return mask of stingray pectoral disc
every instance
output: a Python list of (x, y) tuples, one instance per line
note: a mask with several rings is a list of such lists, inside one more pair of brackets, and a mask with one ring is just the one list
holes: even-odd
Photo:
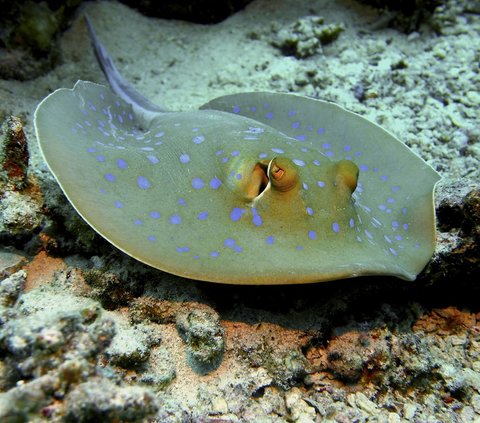
[(124, 252), (149, 265), (185, 277), (216, 282), (246, 284), (272, 284), (316, 282), (362, 275), (385, 274), (412, 280), (432, 255), (434, 243), (434, 222), (431, 191), (439, 176), (397, 140), (377, 126), (356, 115), (324, 102), (303, 102), (297, 97), (247, 94), (213, 103), (205, 110), (159, 114), (147, 128), (141, 128), (130, 106), (102, 85), (79, 81), (73, 89), (58, 89), (39, 104), (35, 114), (35, 125), (40, 148), (49, 167), (69, 200), (82, 217), (99, 233)]

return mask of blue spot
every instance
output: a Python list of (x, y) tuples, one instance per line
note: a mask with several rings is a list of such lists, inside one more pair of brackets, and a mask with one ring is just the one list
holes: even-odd
[(142, 176), (138, 176), (137, 180), (137, 184), (139, 188), (145, 190), (149, 188), (150, 188), (151, 185), (149, 180), (146, 177)]
[(159, 163), (159, 159), (156, 156), (152, 155), (148, 155), (147, 158), (152, 164), (156, 164)]
[(165, 133), (162, 131), (158, 132), (153, 136), (156, 138), (162, 138), (160, 137), (164, 136)]
[(292, 117), (293, 116), (297, 113), (296, 112), (295, 110), (292, 110), (288, 112), (288, 116)]
[(198, 255), (194, 255), (193, 259), (194, 258), (196, 260), (197, 260), (201, 257)]
[(222, 163), (224, 163), (228, 162), (229, 158), (230, 157), (223, 157), (222, 159)]
[(239, 173), (235, 175), (235, 177), (237, 180), (241, 180), (242, 179), (242, 175)]
[(353, 228), (355, 223), (353, 218), (350, 218), (349, 224), (350, 228)]
[(115, 175), (111, 174), (112, 173), (108, 173), (104, 175), (106, 180), (110, 182), (115, 182), (116, 178)]
[(327, 151), (326, 153), (325, 151), (325, 156), (329, 157), (333, 157), (334, 156), (334, 152), (332, 151)]
[(151, 218), (156, 219), (160, 218), (160, 216), (161, 216), (159, 212), (155, 211), (152, 211), (149, 213)]
[(274, 236), (271, 235), (266, 238), (266, 243), (270, 245), (273, 245), (275, 241), (275, 240)]
[(394, 238), (396, 239), (394, 240), (401, 241), (403, 240), (403, 237), (400, 235), (396, 235)]
[(257, 212), (255, 208), (252, 209), (253, 214), (252, 221), (253, 222), (255, 226), (261, 226), (263, 223), (263, 221), (261, 217)]
[(204, 220), (208, 218), (208, 212), (206, 211), (204, 211), (199, 213), (197, 218), (199, 219), (197, 220)]
[(103, 155), (99, 155), (97, 156), (96, 157), (97, 161), (100, 162), (105, 162), (105, 156)]
[(333, 222), (332, 226), (332, 230), (336, 233), (338, 233), (340, 229), (339, 226), (340, 225), (336, 222)]
[(395, 199), (390, 197), (388, 199), (387, 197), (387, 202), (391, 204), (395, 203)]
[(317, 166), (320, 166), (320, 161), (316, 159), (314, 161), (313, 159), (313, 164)]
[(251, 106), (250, 109), (251, 112), (255, 113), (257, 109), (256, 106)]
[(317, 235), (315, 231), (311, 230), (308, 233), (309, 240), (310, 239), (314, 240), (317, 239)]
[(216, 177), (215, 177), (211, 179), (209, 184), (211, 188), (216, 190), (217, 189), (221, 186), (221, 180)]
[(387, 181), (388, 180), (388, 176), (387, 175), (383, 175), (379, 178), (383, 181)]
[(297, 165), (301, 167), (305, 166), (306, 164), (303, 160), (297, 159), (293, 159), (292, 161)]
[(271, 151), (272, 151), (279, 154), (283, 154), (285, 151), (283, 149), (277, 148), (272, 148)]
[(197, 190), (202, 189), (204, 186), (204, 181), (200, 178), (193, 178), (192, 181), (192, 187)]
[(240, 153), (240, 151), (236, 150), (234, 150), (231, 154), (231, 156), (235, 157), (239, 155)]
[(117, 200), (114, 203), (116, 208), (120, 208), (118, 209), (124, 208), (124, 204), (121, 201)]
[(298, 129), (300, 125), (300, 123), (298, 122), (293, 122), (292, 125), (291, 125), (293, 129)]
[(216, 156), (219, 156), (223, 154), (223, 150), (220, 150), (216, 151)]
[(354, 153), (355, 157), (357, 157), (357, 158), (361, 156), (362, 154), (362, 152), (358, 151)]
[(227, 238), (226, 240), (225, 238), (224, 244), (227, 248), (231, 248), (235, 247), (236, 243), (236, 241), (232, 238)]
[(260, 159), (263, 159), (267, 157), (268, 155), (265, 153), (260, 153), (259, 156)]
[(270, 107), (269, 103), (264, 103), (263, 106), (264, 109), (268, 109)]
[(244, 249), (240, 246), (236, 245), (234, 248), (234, 251), (237, 253), (241, 253), (243, 250)]
[(232, 221), (236, 221), (240, 220), (240, 219), (245, 212), (245, 210), (237, 207), (234, 207), (231, 212), (230, 215), (230, 217)]
[(196, 136), (191, 140), (196, 144), (200, 144), (205, 141), (205, 137), (202, 135), (198, 135)]
[(399, 225), (398, 221), (392, 221), (392, 227), (397, 228), (399, 227)]
[(317, 181), (317, 185), (322, 188), (325, 187), (325, 182), (323, 181)]
[(329, 149), (331, 148), (331, 144), (327, 143), (325, 143), (321, 146), (325, 149)]
[(306, 210), (307, 214), (311, 216), (313, 216), (314, 212), (312, 208), (311, 207), (307, 207)]
[(181, 163), (187, 164), (190, 160), (190, 156), (188, 154), (184, 153), (185, 154), (180, 155), (179, 159)]
[(176, 251), (181, 253), (184, 252), (189, 252), (190, 250), (190, 248), (188, 247), (176, 247)]
[(391, 253), (395, 256), (398, 256), (398, 252), (393, 248), (390, 247), (389, 249)]
[(96, 152), (96, 149), (91, 147), (89, 147), (88, 149), (87, 147), (87, 152), (90, 153)]
[(273, 114), (272, 112), (268, 112), (267, 114), (266, 112), (265, 118), (269, 119), (273, 119)]
[(185, 206), (186, 204), (186, 202), (184, 198), (179, 198), (177, 203), (180, 205)]
[(148, 240), (152, 242), (153, 242), (157, 239), (156, 238), (154, 235), (150, 235), (149, 237), (148, 235)]
[(123, 123), (123, 117), (120, 115), (118, 115), (117, 118), (120, 123)]
[(347, 145), (345, 146), (344, 146), (343, 150), (346, 152), (351, 151), (352, 147), (348, 145)]
[(366, 165), (363, 164), (359, 166), (359, 169), (362, 171), (368, 171), (369, 167)]
[(407, 214), (407, 208), (403, 207), (401, 210), (402, 214), (405, 215)]
[(118, 159), (117, 162), (117, 167), (121, 169), (126, 169), (128, 166), (127, 162), (123, 159)]
[(172, 225), (176, 225), (181, 224), (182, 220), (181, 216), (175, 214), (170, 217), (170, 222)]
[(143, 225), (143, 221), (139, 219), (136, 219), (134, 222), (134, 224), (139, 226)]
[(307, 135), (298, 135), (294, 137), (296, 140), (301, 141), (305, 141), (307, 137), (305, 136)]
[(308, 184), (304, 182), (302, 184), (304, 190), (308, 190), (309, 188)]
[(318, 127), (317, 133), (321, 135), (325, 132), (325, 128), (321, 127), (319, 129)]
[(391, 189), (393, 192), (396, 192), (400, 190), (401, 188), (401, 187), (397, 185), (398, 186), (392, 186)]
[(233, 113), (237, 113), (236, 114), (240, 113), (240, 107), (237, 105), (233, 106), (233, 110), (232, 108)]
[(303, 246), (299, 245), (295, 248), (299, 251), (303, 250)]
[(409, 227), (409, 225), (410, 224), (407, 223), (403, 224), (403, 227), (404, 231), (408, 231)]
[(219, 256), (219, 252), (217, 251), (212, 251), (210, 254), (211, 257), (214, 258), (215, 258)]

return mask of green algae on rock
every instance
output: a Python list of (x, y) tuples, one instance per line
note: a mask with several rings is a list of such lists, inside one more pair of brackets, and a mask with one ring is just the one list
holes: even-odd
[(244, 93), (218, 98), (191, 112), (168, 112), (154, 105), (127, 84), (89, 26), (98, 59), (116, 96), (107, 87), (79, 80), (73, 89), (59, 89), (42, 101), (35, 112), (35, 125), (38, 141), (46, 162), (73, 206), (94, 229), (124, 252), (151, 266), (189, 278), (215, 282), (245, 284), (277, 284), (317, 282), (358, 276), (383, 274), (413, 280), (432, 256), (435, 240), (435, 222), (432, 197), (439, 174), (392, 135), (375, 124), (332, 103), (289, 94), (267, 93)]

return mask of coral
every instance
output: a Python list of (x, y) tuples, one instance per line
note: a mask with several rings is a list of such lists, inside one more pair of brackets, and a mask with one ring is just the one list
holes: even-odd
[(186, 308), (178, 312), (176, 319), (176, 324), (178, 332), (187, 345), (187, 355), (193, 367), (201, 372), (207, 372), (219, 365), (221, 360), (224, 349), (224, 331), (220, 323), (218, 314), (212, 309), (207, 308), (197, 309), (190, 309)]
[(25, 187), (27, 182), (27, 173), (29, 157), (29, 153), (27, 144), (27, 140), (23, 131), (23, 126), (20, 119), (14, 116), (11, 116), (5, 120), (3, 130), (4, 136), (0, 143), (0, 179), (7, 188), (21, 189)]
[[(4, 393), (0, 395), (0, 421), (27, 421), (41, 416), (58, 418), (62, 416), (68, 421), (89, 421), (97, 417), (105, 421), (139, 421), (157, 410), (156, 400), (150, 392), (140, 387), (123, 387), (105, 378), (99, 366), (99, 354), (106, 351), (115, 335), (115, 329), (112, 320), (101, 318), (99, 304), (91, 300), (59, 295), (52, 292), (50, 297), (39, 289), (23, 295), (21, 304), (17, 300), (25, 278), (25, 272), (20, 271), (1, 283), (3, 307), (12, 310), (0, 333), (0, 353), (4, 357), (5, 367), (2, 383)], [(62, 403), (58, 402), (58, 398), (63, 398)]]
[(0, 198), (0, 240), (4, 239), (8, 241), (17, 238), (27, 237), (28, 238), (32, 236), (32, 232), (39, 228), (43, 221), (41, 206), (37, 200), (28, 195), (13, 191), (5, 191)]
[(2, 15), (0, 22), (2, 29), (0, 33), (0, 78), (8, 79), (29, 80), (37, 77), (52, 69), (59, 61), (60, 54), (56, 40), (60, 31), (66, 27), (77, 6), (81, 3), (81, 0), (71, 0), (61, 3), (51, 0), (38, 2), (29, 0), (15, 2), (7, 2), (1, 4)]
[(121, 421), (130, 422), (138, 422), (155, 413), (158, 409), (158, 404), (153, 394), (140, 387), (120, 387), (106, 379), (93, 379), (78, 385), (68, 393), (65, 399), (67, 413), (66, 411), (65, 422), (90, 422), (94, 421), (111, 422)]
[(326, 25), (323, 18), (318, 16), (309, 16), (298, 20), (292, 24), (280, 29), (276, 38), (273, 42), (273, 45), (281, 49), (287, 55), (292, 55), (299, 59), (303, 59), (309, 57), (322, 51), (322, 46), (335, 41), (343, 30), (343, 26), (338, 24), (332, 24)]
[(9, 277), (2, 280), (0, 284), (0, 328), (4, 325), (8, 319), (12, 318), (15, 314), (12, 308), (13, 308), (25, 286), (26, 278), (26, 273), (24, 270), (20, 270)]
[(110, 363), (125, 368), (134, 368), (148, 360), (152, 348), (160, 343), (159, 335), (151, 328), (140, 324), (135, 326), (130, 326), (124, 318), (112, 316), (116, 324), (117, 332), (112, 342), (105, 351), (105, 355), (109, 359)]
[(102, 306), (107, 309), (113, 309), (129, 303), (132, 298), (132, 294), (126, 289), (126, 285), (115, 273), (103, 271), (96, 269), (92, 269), (90, 270), (86, 270), (83, 274), (85, 281), (92, 289), (90, 295), (101, 302)]

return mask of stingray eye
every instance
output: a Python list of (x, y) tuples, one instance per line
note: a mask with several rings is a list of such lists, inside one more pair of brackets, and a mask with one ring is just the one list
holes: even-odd
[(282, 157), (276, 157), (270, 162), (267, 173), (272, 185), (273, 189), (278, 191), (285, 192), (290, 191), (299, 185), (299, 177), (297, 169), (295, 164), (290, 160), (286, 158)]
[(335, 167), (336, 172), (335, 181), (337, 186), (346, 186), (352, 194), (354, 192), (357, 186), (359, 173), (359, 169), (357, 165), (353, 162), (349, 160), (341, 160), (336, 163)]
[(264, 162), (257, 162), (253, 168), (248, 178), (246, 178), (246, 182), (243, 188), (247, 197), (252, 199), (256, 197), (262, 193), (265, 189), (268, 183), (267, 170), (268, 164)]

